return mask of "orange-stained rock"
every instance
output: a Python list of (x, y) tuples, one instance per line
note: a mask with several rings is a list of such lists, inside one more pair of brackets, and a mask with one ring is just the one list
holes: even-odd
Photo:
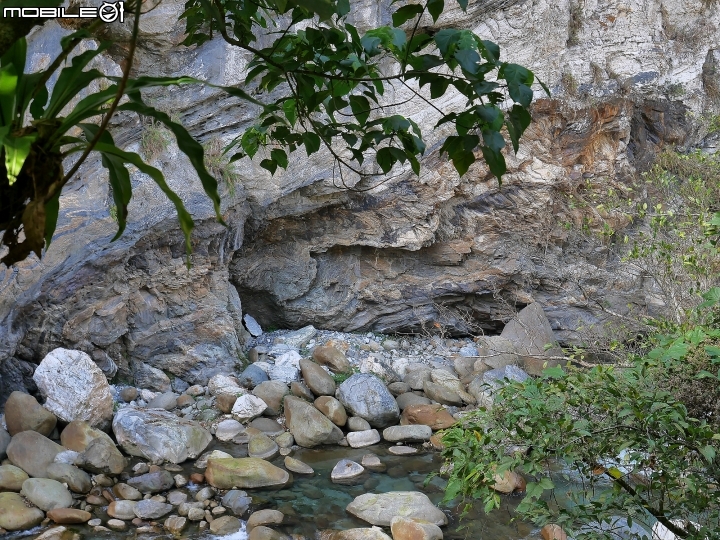
[(567, 540), (567, 535), (559, 525), (553, 524), (549, 524), (544, 526), (541, 530), (541, 535), (544, 540)]
[(435, 431), (448, 428), (457, 422), (442, 405), (426, 404), (417, 404), (415, 405), (409, 405), (402, 413), (400, 420), (400, 425), (410, 425), (417, 424), (428, 425)]

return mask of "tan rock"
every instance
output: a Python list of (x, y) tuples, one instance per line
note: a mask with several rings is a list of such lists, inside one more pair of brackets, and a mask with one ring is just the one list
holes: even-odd
[(95, 439), (102, 438), (114, 445), (112, 439), (104, 432), (91, 426), (86, 422), (79, 419), (68, 424), (62, 431), (60, 435), (61, 444), (66, 448), (78, 452), (84, 452), (89, 444)]
[(33, 506), (28, 507), (23, 499), (18, 493), (10, 492), (0, 493), (0, 528), (10, 531), (29, 529), (39, 524), (44, 518), (44, 513), (40, 509)]
[(89, 512), (73, 508), (57, 508), (49, 511), (48, 510), (47, 517), (59, 524), (77, 524), (84, 523), (90, 520), (92, 516)]
[(46, 409), (31, 395), (17, 391), (13, 391), (7, 399), (5, 406), (5, 419), (8, 432), (11, 436), (23, 431), (34, 431), (46, 436), (50, 435), (56, 426), (57, 419), (54, 414)]
[(284, 486), (289, 480), (289, 473), (277, 467), (262, 459), (256, 458), (226, 458), (222, 459), (210, 459), (205, 473), (205, 478), (209, 484), (220, 489), (230, 489), (236, 487), (242, 489), (276, 486)]
[(258, 526), (272, 524), (281, 524), (284, 518), (284, 514), (278, 510), (268, 509), (264, 509), (252, 513), (247, 521), (246, 529), (249, 533), (254, 528)]
[(433, 523), (416, 518), (412, 519), (400, 516), (396, 516), (391, 521), (391, 529), (393, 540), (443, 540), (443, 534), (440, 528)]
[(419, 404), (417, 405), (410, 405), (403, 410), (400, 420), (400, 425), (411, 425), (415, 424), (428, 425), (435, 431), (448, 428), (457, 422), (442, 405), (433, 405)]
[(343, 373), (351, 371), (351, 366), (342, 351), (332, 346), (318, 346), (313, 351), (313, 358), (318, 364), (327, 366), (332, 371), (335, 373)]
[(342, 404), (335, 398), (329, 395), (318, 397), (314, 402), (314, 404), (317, 409), (327, 417), (336, 425), (342, 427), (347, 423), (347, 414)]
[(567, 540), (567, 536), (563, 529), (559, 525), (555, 524), (548, 524), (543, 527), (540, 532), (541, 535), (544, 540)]

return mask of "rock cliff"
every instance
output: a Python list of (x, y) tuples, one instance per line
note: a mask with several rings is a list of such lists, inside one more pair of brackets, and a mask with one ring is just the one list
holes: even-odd
[[(578, 323), (599, 320), (586, 298), (588, 289), (619, 310), (628, 303), (647, 304), (641, 282), (626, 272), (604, 244), (572, 234), (573, 228), (609, 223), (615, 231), (630, 225), (623, 216), (574, 207), (567, 195), (611, 187), (620, 191), (665, 145), (688, 145), (700, 137), (694, 118), (719, 107), (720, 6), (703, 0), (486, 0), (471, 2), (467, 14), (453, 7), (438, 21), (438, 26), (459, 24), (499, 43), (505, 59), (529, 66), (551, 87), (553, 97), (536, 100), (531, 125), (501, 189), (480, 161), (461, 179), (437, 152), (444, 131), (438, 129), (430, 138), (420, 178), (404, 173), (378, 186), (354, 180), (349, 189), (339, 184), (328, 155), (293, 156), (291, 169), (272, 178), (254, 162), (243, 161), (237, 167), (238, 184), (225, 193), (223, 209), (229, 228), (217, 224), (190, 166), (172, 143), (154, 159), (196, 219), (191, 270), (185, 268), (183, 243), (172, 208), (152, 182), (135, 171), (128, 229), (122, 238), (110, 244), (115, 228), (105, 174), (97, 162), (88, 162), (61, 198), (61, 214), (53, 243), (45, 258), (0, 271), (0, 403), (13, 389), (33, 389), (32, 369), (51, 350), (60, 346), (86, 351), (108, 375), (169, 375), (176, 385), (200, 383), (242, 361), (243, 309), (267, 326), (298, 327), (307, 324), (340, 330), (415, 331), (442, 325), (451, 333), (502, 330), (509, 304), (521, 307), (535, 301), (541, 302), (559, 340), (570, 340)], [(247, 58), (218, 39), (190, 51), (180, 46), (183, 26), (176, 22), (184, 2), (165, 0), (143, 19), (138, 73), (193, 75), (216, 83), (235, 84), (242, 79)], [(254, 111), (204, 87), (168, 90), (148, 97), (158, 106), (175, 113), (200, 141), (228, 140), (252, 122)], [(63, 29), (52, 22), (33, 34), (30, 48), (35, 66), (47, 62)], [(115, 140), (137, 151), (144, 126), (138, 117), (119, 116), (114, 121)], [(390, 20), (386, 3), (359, 0), (352, 13), (359, 27)], [(433, 111), (418, 100), (404, 105), (403, 113), (426, 125), (433, 125)], [(108, 30), (121, 43), (126, 29), (116, 25)], [(111, 55), (103, 60), (112, 69), (115, 61)], [(390, 99), (404, 98), (400, 89)]]

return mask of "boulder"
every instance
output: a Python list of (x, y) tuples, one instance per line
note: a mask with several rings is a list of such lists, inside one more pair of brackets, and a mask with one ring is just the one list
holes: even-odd
[(245, 327), (248, 331), (252, 337), (257, 337), (263, 334), (262, 329), (260, 325), (251, 315), (246, 313), (243, 317), (243, 322)]
[(400, 395), (411, 391), (410, 387), (407, 383), (403, 382), (394, 382), (387, 385), (388, 390), (396, 397)]
[(111, 501), (107, 508), (107, 514), (113, 518), (124, 520), (131, 520), (136, 517), (135, 508), (138, 505), (137, 501), (123, 500)]
[(274, 530), (268, 527), (262, 526), (258, 526), (253, 529), (248, 536), (248, 540), (292, 540), (289, 536)]
[(382, 434), (384, 439), (389, 442), (421, 442), (428, 441), (432, 435), (432, 430), (430, 426), (418, 424), (420, 425), (410, 425), (392, 426), (385, 429)]
[(303, 383), (298, 381), (293, 381), (290, 385), (290, 393), (295, 396), (306, 400), (311, 402), (314, 401), (315, 397), (308, 387)]
[(215, 519), (211, 522), (209, 527), (211, 532), (216, 535), (223, 536), (229, 535), (239, 531), (242, 525), (241, 521), (235, 517), (231, 516), (222, 516)]
[(456, 421), (442, 405), (421, 405), (411, 405), (405, 408), (400, 419), (400, 425), (425, 425), (430, 426), (433, 431), (445, 429), (453, 425)]
[(320, 396), (332, 396), (335, 394), (336, 386), (334, 379), (318, 364), (308, 359), (304, 359), (299, 362), (304, 382), (314, 394)]
[(263, 413), (268, 407), (265, 401), (259, 397), (251, 394), (246, 394), (237, 398), (230, 413), (239, 421), (242, 422), (246, 422), (263, 414)]
[(72, 495), (68, 489), (58, 481), (45, 478), (30, 478), (23, 483), (20, 494), (26, 498), (41, 510), (46, 511), (56, 508), (69, 508), (73, 503)]
[(245, 491), (237, 490), (230, 490), (223, 496), (221, 501), (223, 506), (229, 509), (237, 516), (242, 516), (249, 508), (252, 503), (252, 498), (248, 496)]
[(287, 384), (281, 381), (268, 381), (260, 384), (253, 389), (252, 394), (260, 398), (266, 403), (267, 407), (264, 414), (271, 416), (276, 416), (282, 413), (283, 402), (284, 396), (288, 394), (289, 390)]
[(247, 521), (246, 529), (249, 533), (254, 528), (259, 526), (271, 524), (281, 524), (284, 518), (284, 514), (278, 510), (268, 509), (263, 509), (252, 513)]
[(94, 440), (99, 438), (104, 439), (114, 445), (112, 439), (104, 432), (91, 426), (86, 422), (79, 419), (68, 424), (62, 431), (60, 435), (61, 444), (66, 448), (80, 453), (84, 452), (90, 443)]
[(145, 494), (150, 493), (156, 493), (169, 490), (173, 487), (175, 483), (172, 474), (166, 470), (162, 469), (160, 470), (151, 472), (131, 478), (126, 481), (127, 484)]
[(4, 492), (0, 494), (0, 528), (10, 531), (23, 530), (31, 529), (41, 523), (45, 516), (41, 509), (27, 506), (25, 501), (18, 493), (10, 492)]
[(269, 380), (267, 373), (259, 367), (253, 364), (249, 364), (238, 378), (240, 384), (245, 387), (252, 389), (261, 383)]
[(475, 403), (475, 399), (465, 391), (461, 381), (453, 374), (441, 369), (431, 371), (432, 382), (442, 387), (447, 391), (458, 395), (462, 402), (473, 404)]
[(299, 349), (303, 347), (317, 334), (317, 330), (311, 325), (309, 325), (299, 329), (278, 337), (277, 341), (290, 347), (295, 349)]
[(281, 381), (287, 384), (300, 379), (300, 372), (299, 363), (301, 359), (300, 355), (294, 350), (286, 352), (278, 357), (273, 365), (270, 366), (268, 370), (268, 375), (272, 381), (273, 380)]
[[(541, 528), (540, 534), (544, 540), (567, 540), (567, 535), (563, 529), (559, 525), (555, 524), (548, 524)], [(654, 535), (653, 540), (657, 540), (655, 537), (655, 528), (653, 528), (653, 533)], [(664, 538), (658, 540), (669, 540), (670, 539)]]
[(526, 482), (519, 474), (513, 471), (507, 470), (501, 475), (496, 473), (493, 478), (495, 482), (492, 488), (499, 493), (508, 494), (518, 491), (521, 492), (525, 491)]
[(246, 390), (240, 386), (238, 380), (234, 377), (219, 374), (212, 376), (208, 382), (208, 390), (211, 396), (217, 396), (223, 394), (228, 394), (238, 396), (245, 394)]
[(412, 390), (423, 390), (425, 381), (431, 380), (431, 368), (421, 364), (411, 364), (403, 379), (403, 381), (409, 385)]
[(127, 464), (126, 458), (122, 455), (113, 442), (105, 438), (97, 438), (90, 442), (86, 449), (79, 457), (76, 462), (77, 465), (90, 472), (101, 474), (119, 475), (123, 471)]
[(262, 418), (257, 418), (250, 422), (249, 427), (257, 429), (261, 431), (267, 435), (273, 437), (277, 436), (285, 432), (284, 428), (276, 421), (270, 418), (264, 417), (260, 417)]
[(259, 435), (252, 436), (248, 444), (248, 453), (249, 457), (271, 460), (278, 455), (279, 451), (278, 445), (264, 433), (260, 433)]
[(312, 357), (315, 361), (322, 366), (326, 366), (334, 373), (346, 373), (351, 371), (351, 366), (342, 351), (332, 346), (319, 346), (314, 348)]
[(10, 394), (5, 404), (5, 420), (8, 432), (11, 436), (23, 431), (34, 431), (48, 437), (56, 427), (57, 419), (54, 414), (40, 405), (34, 397), (28, 394), (19, 391), (15, 391)]
[(443, 540), (443, 534), (441, 529), (435, 524), (422, 519), (410, 519), (400, 516), (392, 518), (390, 526), (392, 534), (393, 540)]
[(212, 435), (197, 422), (181, 418), (167, 411), (157, 409), (149, 410), (142, 410), (128, 407), (119, 410), (116, 414), (112, 425), (117, 441), (128, 454), (145, 458), (154, 462), (168, 461), (172, 463), (180, 463), (188, 459), (196, 458), (208, 445), (212, 439)]
[(358, 477), (364, 473), (365, 469), (359, 464), (353, 461), (347, 459), (343, 459), (337, 463), (331, 472), (331, 480), (334, 482), (340, 482)]
[(59, 348), (49, 352), (35, 370), (33, 378), (39, 390), (46, 400), (44, 406), (64, 422), (71, 422), (75, 420), (84, 420), (94, 427), (106, 427), (111, 420), (113, 413), (113, 399), (110, 387), (104, 374), (85, 352)]
[(154, 398), (148, 403), (147, 408), (152, 409), (158, 409), (171, 410), (176, 408), (177, 406), (178, 395), (173, 392), (167, 392), (160, 394)]
[(381, 428), (396, 424), (399, 418), (400, 411), (394, 398), (380, 379), (370, 374), (354, 374), (340, 385), (337, 396), (339, 400), (350, 414), (366, 419), (372, 427)]
[(364, 431), (372, 429), (370, 425), (365, 419), (358, 417), (350, 417), (347, 422), (347, 426), (350, 431)]
[(13, 465), (5, 464), (7, 465), (0, 465), (0, 492), (10, 491), (15, 492), (20, 492), (22, 485), (29, 477), (25, 471)]
[(375, 429), (371, 429), (365, 431), (349, 432), (346, 436), (348, 444), (353, 448), (361, 448), (379, 443), (381, 439), (379, 432)]
[(169, 378), (163, 371), (159, 369), (141, 362), (135, 362), (133, 373), (134, 382), (138, 387), (162, 393), (171, 390), (171, 382)]
[(356, 528), (339, 531), (333, 530), (322, 531), (319, 533), (318, 540), (393, 540), (391, 537), (384, 533), (382, 529), (378, 527), (374, 527), (370, 528)]
[(195, 463), (195, 468), (201, 469), (206, 468), (209, 460), (214, 459), (232, 458), (233, 456), (231, 454), (218, 450), (213, 450), (202, 455)]
[(389, 527), (394, 517), (398, 516), (408, 518), (422, 519), (439, 526), (446, 525), (448, 521), (444, 513), (434, 505), (425, 494), (418, 492), (397, 491), (378, 494), (364, 494), (355, 498), (346, 508), (349, 513), (374, 525)]
[(173, 505), (149, 499), (138, 501), (134, 508), (134, 512), (136, 516), (142, 519), (149, 519), (153, 520), (158, 519), (170, 513), (173, 509)]
[(229, 414), (238, 398), (238, 396), (231, 394), (219, 394), (215, 399), (215, 405), (221, 412), (225, 414)]
[(400, 410), (403, 411), (407, 407), (411, 405), (422, 404), (430, 404), (433, 402), (426, 397), (420, 396), (414, 393), (409, 392), (407, 393), (401, 394), (396, 397), (396, 401)]
[(388, 450), (388, 452), (394, 455), (401, 456), (405, 456), (417, 454), (420, 451), (416, 448), (402, 445), (397, 445), (395, 446), (391, 446)]
[(7, 454), (11, 463), (22, 469), (31, 477), (47, 478), (47, 468), (54, 460), (57, 454), (66, 449), (38, 433), (33, 431), (25, 431), (19, 433), (13, 437), (7, 449)]
[(444, 405), (459, 406), (463, 406), (463, 401), (458, 393), (442, 385), (429, 381), (424, 381), (424, 392), (431, 400)]
[(215, 435), (217, 439), (224, 442), (229, 441), (245, 431), (244, 426), (236, 420), (232, 419), (228, 419), (220, 422), (215, 429)]
[(520, 360), (512, 341), (505, 337), (501, 336), (483, 336), (478, 339), (478, 343), (480, 347), (480, 356), (487, 357), (476, 360), (473, 371), (478, 372), (482, 372), (491, 369), (501, 369), (509, 365), (517, 365)]
[(305, 463), (297, 459), (293, 458), (287, 455), (284, 459), (284, 465), (288, 470), (297, 474), (306, 475), (314, 475), (314, 469)]
[(295, 439), (297, 445), (310, 448), (323, 444), (334, 444), (340, 441), (343, 436), (342, 432), (335, 424), (312, 405), (301, 399), (293, 396), (285, 396), (284, 401), (284, 408), (286, 419), (286, 424)]
[[(505, 338), (511, 342), (520, 358), (521, 364), (530, 375), (541, 375), (545, 363), (549, 368), (560, 364), (559, 360), (550, 360), (549, 357), (556, 356), (563, 356), (562, 350), (557, 346), (551, 326), (540, 304), (535, 302), (522, 309), (512, 320), (507, 323), (501, 333), (501, 337)], [(550, 348), (545, 347), (550, 344)]]
[(143, 497), (142, 493), (137, 489), (123, 482), (119, 482), (113, 486), (112, 491), (115, 496), (120, 499), (125, 500), (141, 500)]
[(206, 481), (211, 485), (220, 489), (242, 488), (240, 489), (285, 486), (291, 478), (288, 472), (273, 465), (261, 458), (233, 458), (213, 459), (209, 460), (205, 475)]
[(47, 466), (46, 472), (48, 478), (62, 483), (66, 483), (71, 491), (82, 494), (87, 493), (91, 490), (92, 486), (91, 478), (87, 473), (72, 465), (64, 463), (53, 463)]
[[(47, 517), (56, 523), (61, 524), (78, 524), (85, 523), (93, 517), (89, 512), (73, 508), (56, 508), (47, 512)], [(61, 540), (65, 540), (62, 536)]]
[(180, 536), (183, 531), (186, 527), (188, 521), (186, 517), (178, 516), (169, 516), (165, 521), (162, 526), (170, 533), (175, 536)]
[(345, 425), (347, 421), (347, 414), (341, 403), (336, 398), (329, 396), (321, 396), (316, 399), (314, 403), (315, 407), (336, 425), (341, 427)]

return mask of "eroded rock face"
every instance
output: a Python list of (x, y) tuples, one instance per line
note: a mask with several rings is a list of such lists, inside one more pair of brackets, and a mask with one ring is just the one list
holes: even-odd
[[(424, 159), (420, 179), (404, 173), (368, 192), (351, 192), (333, 185), (332, 161), (326, 153), (293, 156), (293, 168), (271, 178), (256, 162), (240, 161), (235, 194), (224, 193), (223, 213), (228, 229), (215, 222), (212, 209), (189, 165), (173, 144), (154, 161), (184, 200), (196, 223), (191, 269), (184, 266), (184, 243), (171, 205), (152, 182), (137, 172), (131, 175), (134, 191), (127, 230), (119, 241), (108, 243), (115, 231), (105, 173), (96, 159), (90, 159), (64, 191), (54, 243), (41, 262), (29, 261), (12, 270), (0, 269), (0, 403), (13, 390), (32, 390), (31, 369), (49, 352), (59, 346), (84, 351), (110, 376), (115, 370), (124, 377), (155, 375), (158, 391), (169, 390), (163, 371), (190, 384), (206, 384), (211, 375), (234, 371), (245, 336), (241, 305), (262, 325), (386, 331), (416, 330), (436, 322), (452, 333), (466, 333), (468, 317), (489, 333), (502, 330), (502, 295), (520, 306), (541, 303), (557, 339), (570, 339), (579, 319), (586, 324), (599, 320), (581, 290), (590, 290), (619, 310), (629, 302), (648, 305), (642, 286), (600, 245), (576, 241), (563, 225), (601, 227), (603, 221), (618, 232), (629, 224), (621, 213), (598, 217), (588, 208), (572, 208), (567, 199), (592, 184), (593, 190), (622, 185), (666, 144), (685, 144), (691, 131), (685, 109), (701, 113), (717, 83), (720, 13), (701, 0), (682, 2), (633, 0), (586, 5), (576, 36), (567, 35), (572, 0), (521, 2), (506, 0), (471, 3), (467, 15), (452, 5), (437, 25), (461, 25), (499, 43), (505, 59), (531, 67), (552, 88), (554, 99), (539, 99), (533, 107), (533, 120), (517, 156), (508, 156), (509, 171), (501, 190), (480, 161), (461, 179), (434, 149)], [(154, 48), (138, 52), (137, 74), (174, 75), (190, 72), (216, 83), (233, 85), (244, 79), (246, 59), (217, 38), (189, 51), (178, 46), (184, 24), (175, 22), (184, 2), (169, 0), (142, 22), (142, 38), (151, 40)], [(255, 112), (209, 90), (172, 88), (149, 95), (162, 108), (173, 111), (204, 143), (213, 132), (228, 141), (244, 127)], [(47, 61), (46, 44), (69, 32), (52, 22), (34, 34), (28, 46), (31, 67)], [(351, 13), (361, 31), (388, 18), (388, 4), (357, 0)], [(137, 116), (125, 115), (113, 120), (113, 134), (129, 150), (137, 150), (142, 129)], [(433, 126), (435, 113), (419, 100), (398, 111)], [(674, 100), (666, 89), (682, 82), (684, 104)], [(448, 134), (440, 128), (429, 137), (428, 149)], [(104, 56), (104, 65), (117, 76), (120, 67)], [(567, 85), (569, 72), (577, 84)]]

